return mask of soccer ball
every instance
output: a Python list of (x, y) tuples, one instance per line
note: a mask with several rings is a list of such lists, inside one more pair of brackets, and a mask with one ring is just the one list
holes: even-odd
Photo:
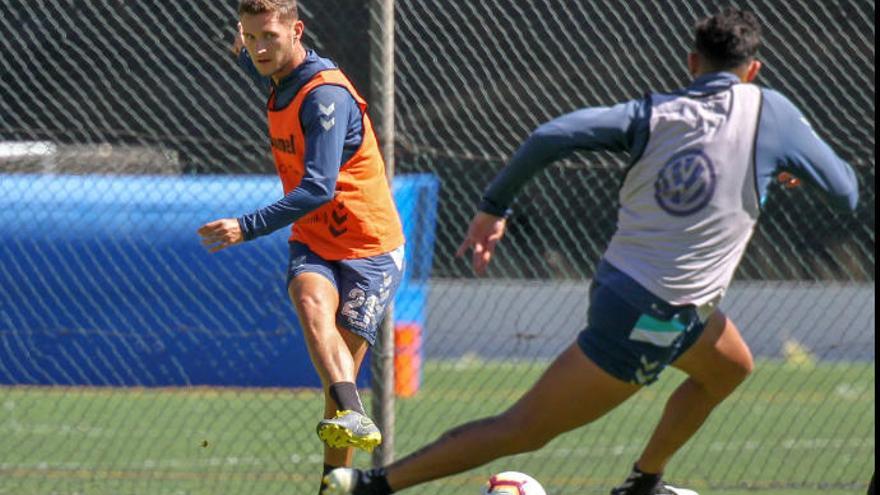
[(485, 484), (481, 493), (483, 495), (546, 495), (545, 491), (538, 481), (531, 477), (523, 473), (512, 471), (497, 474), (491, 477)]

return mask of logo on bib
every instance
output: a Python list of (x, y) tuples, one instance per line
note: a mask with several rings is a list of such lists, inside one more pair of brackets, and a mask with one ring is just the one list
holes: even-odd
[(688, 216), (704, 208), (714, 195), (716, 184), (716, 172), (711, 159), (699, 150), (687, 150), (676, 155), (668, 161), (661, 170), (655, 183), (655, 197), (660, 207), (668, 213), (675, 216)]

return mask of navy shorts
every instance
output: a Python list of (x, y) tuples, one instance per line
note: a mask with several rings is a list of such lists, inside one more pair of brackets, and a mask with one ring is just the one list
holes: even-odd
[(665, 367), (676, 360), (695, 343), (705, 328), (693, 306), (671, 306), (657, 299), (641, 311), (607, 285), (595, 280), (590, 290), (590, 302), (587, 328), (578, 335), (578, 344), (582, 351), (602, 369), (621, 380), (641, 385), (648, 385), (654, 382)]
[(340, 300), (336, 315), (336, 320), (338, 325), (364, 338), (371, 346), (375, 344), (378, 326), (384, 318), (388, 304), (393, 299), (402, 279), (404, 268), (404, 246), (400, 247), (391, 252), (371, 257), (333, 261), (325, 260), (301, 243), (291, 242), (289, 246), (290, 253), (287, 278), (287, 288), (294, 277), (307, 272), (320, 274), (332, 282), (339, 292)]

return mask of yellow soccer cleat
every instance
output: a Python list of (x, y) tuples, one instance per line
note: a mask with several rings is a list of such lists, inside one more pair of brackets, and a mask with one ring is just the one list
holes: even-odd
[(334, 418), (322, 420), (317, 427), (318, 437), (328, 446), (332, 448), (343, 448), (352, 447), (371, 452), (382, 442), (382, 434), (370, 418), (355, 411), (338, 411)]

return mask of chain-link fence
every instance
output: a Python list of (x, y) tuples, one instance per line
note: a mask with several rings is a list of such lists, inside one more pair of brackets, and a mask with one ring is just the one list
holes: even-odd
[[(227, 50), (235, 25), (235, 0), (199, 3), (42, 0), (0, 0), (0, 199), (5, 229), (0, 244), (0, 493), (307, 493), (316, 491), (322, 451), (312, 431), (322, 407), (319, 392), (288, 384), (291, 376), (312, 374), (283, 289), (285, 250), (283, 233), (214, 258), (199, 252), (192, 232), (201, 222), (265, 205), (279, 196), (265, 137), (264, 97), (237, 68)], [(493, 0), (485, 2), (397, 1), (396, 27), (396, 173), (430, 173), (441, 181), (434, 242), (409, 241), (434, 257), (423, 308), (420, 388), (396, 404), (396, 453), (406, 454), (458, 423), (500, 411), (513, 402), (584, 325), (589, 278), (612, 232), (624, 158), (603, 154), (577, 155), (541, 173), (519, 197), (507, 236), (485, 280), (472, 280), (467, 263), (452, 256), (483, 188), (528, 133), (540, 123), (579, 107), (614, 104), (654, 89), (674, 89), (688, 81), (684, 63), (695, 19), (722, 8), (714, 1)], [(758, 369), (671, 464), (668, 476), (712, 494), (741, 486), (758, 490), (811, 488), (859, 491), (874, 469), (874, 5), (865, 1), (752, 0), (737, 3), (756, 11), (765, 29), (761, 83), (785, 93), (805, 112), (817, 130), (858, 172), (862, 199), (854, 216), (831, 211), (814, 189), (774, 190), (724, 306), (738, 324), (756, 355)], [(667, 395), (681, 378), (674, 371), (607, 418), (559, 439), (543, 449), (428, 485), (431, 493), (476, 493), (481, 480), (494, 471), (517, 468), (538, 478), (552, 494), (604, 493), (623, 478), (644, 444)], [(372, 85), (370, 2), (302, 0), (308, 44), (338, 62), (364, 94)]]
[[(568, 343), (584, 324), (587, 282), (615, 227), (617, 194), (627, 158), (598, 154), (576, 156), (538, 175), (517, 200), (507, 236), (500, 246), (487, 281), (467, 282), (469, 264), (452, 257), (484, 186), (530, 131), (542, 122), (584, 106), (608, 105), (640, 96), (650, 90), (672, 90), (687, 82), (685, 56), (691, 47), (694, 21), (724, 6), (713, 1), (559, 2), (535, 0), (456, 3), (423, 1), (398, 3), (398, 171), (429, 170), (441, 177), (442, 189), (426, 353), (450, 360), (445, 372), (466, 374), (457, 387), (437, 376), (435, 387), (458, 398), (491, 399), (481, 410), (497, 411), (516, 399), (527, 376)], [(873, 5), (868, 2), (737, 1), (757, 13), (766, 31), (760, 82), (791, 97), (838, 153), (855, 166), (863, 195), (856, 215), (834, 213), (814, 189), (773, 190), (724, 307), (740, 327), (758, 358), (757, 372), (670, 465), (670, 476), (713, 493), (722, 487), (745, 486), (761, 491), (786, 487), (862, 486), (873, 468), (874, 300), (874, 81)], [(668, 390), (663, 388), (534, 454), (500, 462), (478, 471), (482, 475), (513, 467), (534, 474), (558, 493), (601, 493), (620, 478), (646, 441)], [(399, 443), (427, 427), (423, 417), (398, 414)], [(454, 400), (440, 415), (450, 419), (431, 433), (465, 420), (472, 411)], [(466, 487), (468, 479), (437, 485)], [(841, 403), (841, 392), (859, 389)]]

